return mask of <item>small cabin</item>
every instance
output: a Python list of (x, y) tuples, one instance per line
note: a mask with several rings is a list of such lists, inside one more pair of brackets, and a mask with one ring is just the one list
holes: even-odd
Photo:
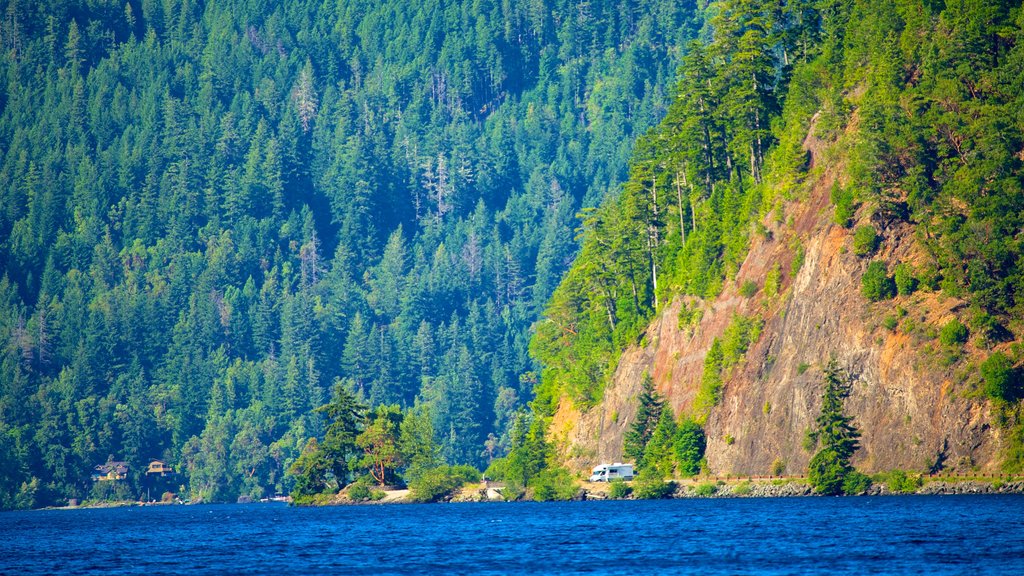
[(108, 461), (107, 463), (95, 465), (92, 477), (92, 481), (121, 481), (127, 479), (128, 467), (127, 462), (121, 461)]
[(174, 469), (165, 462), (161, 460), (154, 460), (149, 463), (146, 473), (148, 475), (161, 476), (161, 477), (174, 474)]

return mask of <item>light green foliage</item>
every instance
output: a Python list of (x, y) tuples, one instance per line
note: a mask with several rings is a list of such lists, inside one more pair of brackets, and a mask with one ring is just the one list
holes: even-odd
[(674, 492), (675, 488), (675, 483), (670, 481), (666, 482), (664, 477), (650, 469), (645, 470), (641, 470), (634, 481), (632, 486), (634, 496), (639, 499), (659, 499), (666, 498)]
[(712, 496), (718, 492), (718, 487), (715, 483), (707, 482), (696, 485), (694, 492), (696, 496), (703, 497), (708, 497)]
[(371, 481), (369, 476), (363, 476), (347, 488), (346, 493), (350, 499), (356, 502), (374, 501), (383, 499), (385, 495), (384, 491), (375, 489), (372, 486)]
[(738, 363), (746, 352), (751, 344), (756, 342), (760, 336), (764, 321), (759, 317), (754, 317), (739, 315), (735, 315), (723, 335), (722, 349), (723, 359), (722, 363), (723, 369), (728, 368)]
[(834, 209), (833, 221), (838, 225), (845, 227), (849, 227), (856, 210), (856, 205), (853, 190), (852, 188), (841, 188), (837, 182), (831, 190), (831, 200), (835, 208)]
[(806, 452), (814, 452), (818, 444), (818, 432), (812, 428), (807, 428), (804, 432), (801, 445)]
[(939, 339), (942, 344), (949, 347), (960, 345), (966, 343), (969, 335), (967, 327), (962, 324), (957, 318), (953, 318), (943, 326), (939, 332)]
[(858, 439), (860, 434), (852, 424), (852, 418), (844, 414), (843, 402), (849, 394), (851, 384), (832, 359), (824, 370), (825, 378), (821, 413), (816, 420), (817, 427), (816, 434), (821, 448), (811, 459), (808, 473), (810, 482), (818, 493), (829, 495), (843, 494), (844, 482), (848, 475), (854, 471), (849, 462), (850, 458), (859, 447)]
[(1007, 402), (1019, 399), (1024, 391), (1024, 383), (1022, 379), (1021, 370), (1015, 369), (1010, 358), (1000, 351), (995, 351), (980, 365), (980, 372), (983, 379), (984, 392), (991, 399)]
[(880, 240), (874, 227), (869, 225), (863, 225), (856, 228), (853, 237), (853, 250), (855, 254), (862, 257), (871, 255), (877, 250)]
[(889, 491), (899, 494), (912, 493), (917, 491), (923, 484), (923, 480), (920, 474), (912, 474), (905, 471), (897, 469), (883, 474), (880, 474), (878, 480), (886, 485)]
[(781, 476), (784, 472), (786, 468), (786, 464), (784, 460), (780, 458), (776, 458), (772, 463), (769, 471), (770, 475), (775, 476)]
[(613, 499), (623, 499), (628, 497), (632, 492), (632, 487), (620, 479), (617, 479), (610, 482), (609, 487), (609, 497)]
[(792, 277), (796, 277), (803, 265), (806, 257), (805, 247), (798, 240), (794, 240), (794, 246), (793, 251), (794, 253), (790, 268), (790, 273)]
[(436, 468), (441, 464), (440, 449), (434, 440), (434, 430), (429, 410), (425, 405), (419, 405), (406, 412), (400, 426), (399, 448), (401, 457), (406, 467), (402, 477), (409, 483), (415, 482), (425, 471)]
[(722, 372), (724, 365), (724, 357), (721, 343), (715, 338), (705, 358), (701, 383), (693, 404), (693, 410), (697, 423), (703, 425), (709, 415), (712, 408), (718, 404), (721, 398)]
[(764, 287), (764, 295), (768, 298), (773, 298), (778, 294), (781, 287), (782, 278), (781, 273), (781, 266), (777, 264), (772, 267), (766, 275)]
[(842, 489), (844, 494), (851, 495), (860, 495), (864, 494), (871, 488), (872, 482), (871, 477), (856, 470), (852, 470), (846, 475), (843, 481), (843, 485)]
[(894, 315), (888, 315), (883, 318), (882, 326), (886, 329), (892, 331), (896, 329), (899, 323), (898, 318)]
[(544, 419), (530, 414), (524, 411), (519, 413), (515, 418), (511, 430), (511, 446), (507, 457), (494, 460), (487, 470), (488, 478), (505, 481), (511, 492), (523, 492), (533, 479), (546, 469), (551, 450), (545, 436), (547, 423)]
[(739, 294), (745, 298), (749, 298), (755, 295), (758, 289), (757, 283), (751, 280), (747, 280), (741, 284), (739, 290)]
[(732, 487), (731, 494), (735, 496), (745, 496), (749, 495), (752, 491), (752, 483), (748, 481), (744, 480), (736, 484)]
[(576, 496), (579, 490), (577, 483), (569, 471), (563, 467), (545, 468), (529, 481), (529, 486), (536, 501), (560, 501), (569, 500)]
[(875, 302), (892, 298), (896, 292), (895, 285), (892, 279), (888, 274), (887, 269), (884, 262), (876, 260), (870, 262), (862, 277), (861, 288), (862, 295), (871, 302)]
[(295, 478), (295, 484), (291, 492), (294, 501), (301, 504), (303, 499), (324, 492), (328, 487), (328, 475), (331, 470), (330, 464), (321, 451), (315, 438), (310, 438), (299, 457), (293, 463), (289, 471)]
[(398, 405), (380, 405), (368, 413), (363, 431), (355, 438), (355, 443), (363, 451), (362, 458), (355, 461), (354, 465), (367, 470), (371, 477), (381, 486), (394, 482), (397, 469), (404, 464), (399, 444), (399, 437), (403, 414)]
[(917, 288), (918, 282), (914, 275), (914, 271), (910, 264), (904, 263), (899, 263), (894, 270), (894, 279), (897, 289), (897, 293), (901, 296), (907, 296), (913, 293)]
[(441, 466), (425, 470), (413, 481), (409, 482), (410, 499), (416, 502), (435, 502), (449, 497), (458, 489), (466, 484), (480, 481), (480, 472), (473, 467), (465, 465), (458, 466)]
[(695, 421), (689, 418), (683, 418), (677, 428), (674, 447), (679, 474), (686, 477), (698, 474), (704, 461), (704, 455), (706, 447), (706, 438), (703, 428)]

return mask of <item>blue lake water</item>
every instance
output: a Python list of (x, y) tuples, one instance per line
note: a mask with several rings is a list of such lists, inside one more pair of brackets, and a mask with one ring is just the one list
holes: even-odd
[(273, 574), (397, 574), (420, 573), (504, 574), (516, 573), (716, 574), (945, 574), (1024, 575), (1024, 495), (747, 499), (367, 506), (308, 509), (276, 504), (181, 506), (0, 513), (0, 574), (199, 574), (222, 573)]

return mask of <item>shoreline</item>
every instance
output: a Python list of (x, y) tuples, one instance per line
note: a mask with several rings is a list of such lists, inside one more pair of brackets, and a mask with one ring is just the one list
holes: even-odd
[[(825, 497), (815, 493), (805, 478), (732, 478), (726, 479), (716, 478), (675, 480), (675, 489), (663, 499), (783, 498)], [(1024, 477), (1003, 478), (979, 476), (961, 479), (942, 477), (926, 481), (914, 490), (894, 490), (882, 483), (873, 483), (866, 493), (844, 497), (881, 496), (990, 495), (1024, 494)], [(448, 497), (432, 503), (437, 504), (526, 502), (539, 501), (528, 498), (506, 500), (501, 493), (502, 485), (476, 483), (458, 490)], [(318, 502), (299, 505), (305, 507), (350, 506), (412, 504), (406, 489), (384, 491), (385, 496), (378, 500), (354, 501), (341, 494), (334, 494)], [(32, 510), (80, 510), (131, 507), (170, 506), (188, 506), (204, 504), (188, 502), (145, 502), (129, 501), (92, 502), (71, 506), (54, 506), (39, 508)], [(632, 494), (619, 498), (612, 498), (609, 493), (611, 488), (609, 484), (582, 482), (572, 501), (637, 500)], [(242, 504), (261, 504), (266, 502), (258, 500)]]

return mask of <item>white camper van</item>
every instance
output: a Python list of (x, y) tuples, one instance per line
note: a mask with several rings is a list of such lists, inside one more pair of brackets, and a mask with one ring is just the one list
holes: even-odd
[(630, 480), (634, 478), (633, 466), (631, 464), (617, 463), (612, 464), (602, 464), (593, 468), (592, 474), (589, 479), (592, 482), (608, 482), (615, 479)]

